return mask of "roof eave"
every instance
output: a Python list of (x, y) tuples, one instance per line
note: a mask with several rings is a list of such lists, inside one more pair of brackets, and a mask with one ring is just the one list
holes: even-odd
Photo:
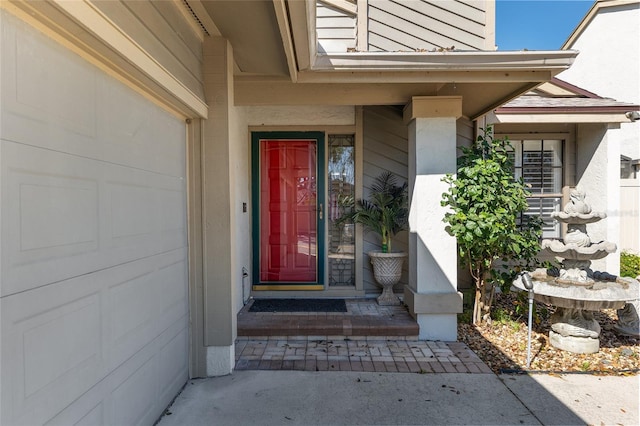
[(565, 49), (565, 51), (511, 51), (507, 52), (485, 51), (408, 52), (359, 52), (316, 54), (311, 69), (315, 71), (348, 71), (352, 72), (385, 71), (439, 71), (446, 70), (469, 71), (500, 71), (539, 70), (552, 71), (556, 74), (568, 68), (573, 62), (579, 52)]
[(501, 107), (496, 109), (496, 114), (613, 114), (624, 114), (630, 111), (638, 111), (640, 106), (636, 105), (621, 105), (617, 106), (591, 106), (571, 107), (569, 106), (563, 107)]
[(623, 112), (617, 112), (613, 111), (607, 112), (562, 112), (558, 111), (554, 112), (539, 112), (535, 113), (527, 112), (512, 113), (496, 110), (494, 115), (497, 123), (527, 124), (558, 123), (574, 123), (578, 124), (583, 123), (601, 123), (605, 124), (622, 123), (629, 123), (634, 122)]

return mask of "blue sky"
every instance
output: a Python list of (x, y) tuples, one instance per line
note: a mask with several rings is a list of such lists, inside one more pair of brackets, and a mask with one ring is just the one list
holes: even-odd
[(541, 0), (496, 0), (496, 42), (499, 50), (558, 50), (585, 15), (593, 4), (594, 0), (565, 0), (561, 1)]

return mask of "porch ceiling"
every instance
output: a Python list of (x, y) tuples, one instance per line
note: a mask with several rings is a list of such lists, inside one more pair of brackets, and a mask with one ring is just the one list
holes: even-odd
[(524, 93), (569, 67), (578, 52), (568, 51), (530, 52), (358, 52), (329, 55), (317, 53), (313, 21), (315, 2), (311, 0), (199, 0), (222, 36), (229, 40), (233, 48), (236, 62), (235, 101), (237, 105), (293, 105), (314, 104), (337, 105), (403, 105), (408, 103), (412, 96), (463, 96), (463, 115), (474, 119)]
[(203, 0), (202, 4), (222, 36), (229, 40), (234, 50), (234, 56), (239, 73), (246, 74), (280, 76), (289, 76), (287, 61), (273, 2), (264, 0), (244, 0), (240, 1), (218, 0)]

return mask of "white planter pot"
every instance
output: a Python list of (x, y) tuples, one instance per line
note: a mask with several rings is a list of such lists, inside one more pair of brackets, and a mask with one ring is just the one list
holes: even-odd
[(402, 272), (402, 266), (407, 254), (402, 252), (390, 253), (384, 253), (377, 251), (373, 251), (368, 253), (373, 267), (374, 277), (376, 281), (383, 287), (383, 293), (377, 298), (379, 305), (397, 305), (401, 303), (398, 298), (393, 292), (393, 286), (399, 282)]

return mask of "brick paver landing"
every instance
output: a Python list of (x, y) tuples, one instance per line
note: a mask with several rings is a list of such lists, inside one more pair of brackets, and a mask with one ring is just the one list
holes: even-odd
[(462, 342), (421, 341), (415, 340), (379, 340), (363, 337), (339, 339), (295, 340), (283, 338), (255, 339), (240, 337), (236, 343), (236, 370), (290, 370), (313, 371), (355, 371), (378, 372), (435, 373), (491, 373), (489, 367), (472, 351)]
[(463, 342), (418, 341), (419, 327), (404, 306), (379, 306), (375, 299), (346, 299), (347, 313), (332, 313), (270, 312), (254, 313), (249, 311), (252, 301), (238, 313), (238, 338), (236, 342), (236, 370), (244, 370), (364, 371), (373, 372), (442, 373), (491, 373), (490, 369)]

